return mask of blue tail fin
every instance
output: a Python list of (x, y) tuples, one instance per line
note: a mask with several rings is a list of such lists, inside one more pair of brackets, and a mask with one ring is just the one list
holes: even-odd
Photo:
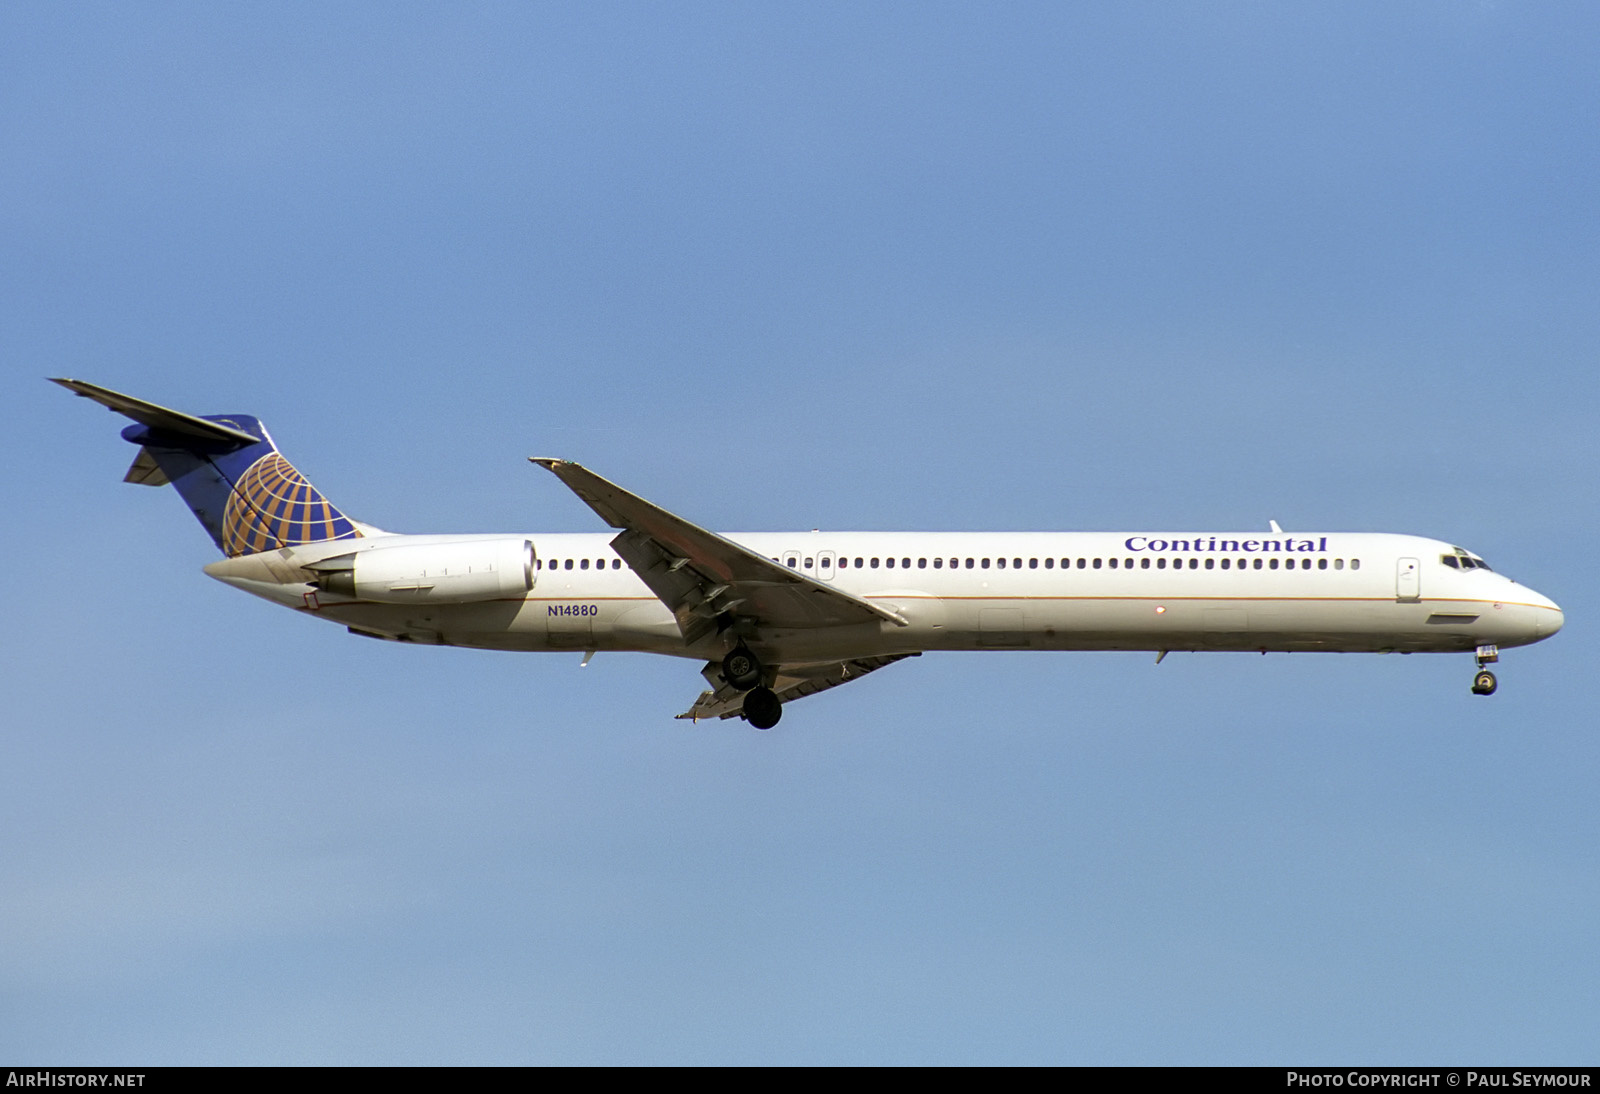
[(362, 537), (362, 530), (318, 492), (279, 452), (260, 420), (246, 415), (194, 417), (77, 380), (55, 379), (57, 383), (136, 421), (121, 432), (126, 441), (142, 446), (125, 480), (155, 486), (171, 483), (224, 554), (233, 557), (302, 544)]

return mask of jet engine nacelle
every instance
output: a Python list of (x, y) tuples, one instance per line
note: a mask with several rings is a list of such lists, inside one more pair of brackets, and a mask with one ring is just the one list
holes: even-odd
[(534, 546), (528, 539), (489, 539), (376, 548), (327, 558), (306, 567), (317, 575), (311, 583), (328, 592), (383, 603), (457, 604), (521, 597), (535, 585)]

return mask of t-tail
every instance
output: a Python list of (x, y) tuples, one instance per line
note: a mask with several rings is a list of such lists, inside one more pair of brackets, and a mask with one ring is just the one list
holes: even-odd
[(358, 538), (371, 529), (349, 519), (327, 500), (280, 454), (262, 422), (250, 415), (191, 416), (74, 379), (56, 378), (52, 381), (135, 421), (122, 431), (123, 438), (141, 447), (124, 481), (154, 486), (171, 483), (225, 556), (235, 557), (311, 543)]

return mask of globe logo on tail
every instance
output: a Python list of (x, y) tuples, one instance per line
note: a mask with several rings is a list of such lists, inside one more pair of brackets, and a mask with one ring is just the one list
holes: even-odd
[(284, 458), (274, 450), (252, 464), (236, 482), (226, 502), (222, 526), (224, 551), (231, 557), (317, 542), (358, 537), (362, 534)]

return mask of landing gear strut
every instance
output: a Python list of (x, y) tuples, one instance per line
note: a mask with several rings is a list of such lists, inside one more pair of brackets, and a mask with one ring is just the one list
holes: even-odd
[(1498, 661), (1498, 651), (1495, 645), (1478, 646), (1476, 653), (1478, 670), (1475, 675), (1471, 689), (1472, 693), (1478, 695), (1492, 695), (1497, 689), (1497, 680), (1493, 672), (1487, 670), (1484, 665)]
[(743, 701), (743, 715), (750, 725), (759, 730), (766, 730), (775, 726), (781, 718), (782, 704), (773, 691), (765, 687), (755, 687), (746, 694)]

